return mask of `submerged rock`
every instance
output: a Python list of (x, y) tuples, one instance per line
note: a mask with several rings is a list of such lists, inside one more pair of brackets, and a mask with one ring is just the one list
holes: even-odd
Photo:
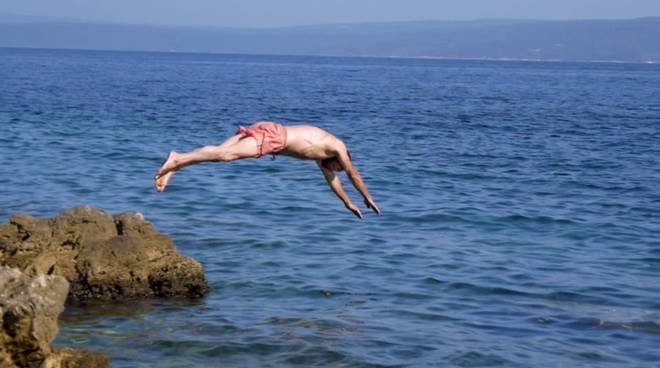
[(114, 216), (102, 210), (79, 205), (50, 218), (37, 218), (24, 214), (15, 215), (6, 223), (0, 225), (0, 263), (18, 268), (29, 275), (47, 274), (64, 276), (70, 283), (70, 300), (95, 299), (125, 299), (145, 297), (168, 297), (181, 296), (195, 298), (204, 296), (210, 290), (200, 263), (177, 252), (171, 238), (159, 232), (139, 213), (125, 213)]
[(9, 368), (18, 367), (26, 368), (31, 367), (61, 368), (68, 367), (109, 367), (108, 357), (103, 354), (83, 349), (63, 348), (51, 348), (50, 344), (58, 332), (57, 318), (64, 308), (64, 304), (69, 290), (69, 284), (64, 277), (42, 275), (30, 277), (16, 269), (0, 265), (0, 366)]

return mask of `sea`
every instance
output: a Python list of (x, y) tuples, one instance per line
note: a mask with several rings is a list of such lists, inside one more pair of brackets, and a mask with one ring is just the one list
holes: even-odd
[[(71, 305), (61, 316), (55, 346), (86, 348), (106, 353), (114, 367), (660, 367), (660, 65), (616, 63), (413, 59), (90, 51), (1, 48), (0, 57), (0, 223), (19, 213), (48, 218), (73, 206), (86, 205), (113, 213), (138, 212), (175, 241), (178, 251), (201, 262), (212, 290), (204, 299), (147, 300)], [(216, 145), (233, 135), (238, 127), (261, 121), (316, 125), (343, 139), (382, 215), (370, 211), (342, 173), (343, 186), (366, 217), (358, 220), (331, 191), (314, 162), (280, 156), (189, 166), (176, 174), (163, 194), (153, 188), (153, 176), (169, 151), (186, 152), (207, 145)]]

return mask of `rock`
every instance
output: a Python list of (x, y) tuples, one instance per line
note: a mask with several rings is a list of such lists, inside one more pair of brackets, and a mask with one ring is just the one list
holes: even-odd
[(68, 348), (54, 348), (52, 354), (48, 356), (40, 368), (100, 368), (109, 367), (109, 360), (107, 355), (84, 349)]
[(140, 213), (125, 213), (114, 216), (102, 210), (79, 205), (50, 218), (37, 218), (24, 214), (13, 215), (7, 223), (0, 224), (0, 263), (18, 268), (29, 275), (47, 274), (64, 276), (70, 283), (69, 297), (72, 301), (87, 299), (125, 299), (149, 297), (171, 297), (180, 296), (194, 298), (202, 297), (210, 290), (200, 263), (177, 252), (171, 238), (158, 232)]
[[(69, 285), (65, 278), (58, 276), (41, 275), (29, 277), (17, 269), (0, 266), (0, 366), (9, 368), (20, 367), (24, 368), (33, 367), (55, 368), (76, 367), (109, 367), (108, 357), (103, 354), (83, 349), (63, 348), (51, 349), (50, 344), (58, 332), (57, 318), (64, 308), (64, 304), (69, 290)], [(85, 364), (81, 365), (84, 360)]]

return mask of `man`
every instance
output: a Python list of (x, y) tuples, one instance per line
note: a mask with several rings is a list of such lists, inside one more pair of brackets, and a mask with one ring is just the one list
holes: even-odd
[(258, 122), (247, 128), (239, 127), (236, 135), (230, 138), (218, 146), (206, 146), (187, 153), (170, 152), (167, 158), (155, 175), (155, 187), (160, 193), (164, 190), (172, 176), (179, 170), (187, 166), (204, 162), (224, 162), (253, 157), (258, 158), (267, 154), (276, 154), (290, 156), (300, 159), (315, 160), (332, 191), (341, 199), (345, 206), (359, 218), (363, 218), (361, 211), (348, 197), (335, 173), (344, 170), (355, 188), (362, 194), (366, 206), (380, 215), (381, 211), (371, 197), (358, 171), (353, 167), (350, 155), (344, 143), (338, 138), (324, 130), (317, 127), (304, 125), (286, 127), (276, 123), (268, 122)]

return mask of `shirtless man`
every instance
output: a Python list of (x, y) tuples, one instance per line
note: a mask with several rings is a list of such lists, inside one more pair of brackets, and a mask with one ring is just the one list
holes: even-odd
[(350, 156), (345, 145), (341, 140), (324, 130), (317, 127), (304, 125), (286, 127), (276, 123), (268, 122), (259, 122), (247, 128), (239, 127), (237, 134), (218, 146), (206, 146), (187, 153), (170, 152), (167, 158), (155, 175), (155, 187), (159, 192), (163, 192), (172, 176), (179, 170), (187, 166), (204, 162), (224, 162), (253, 157), (258, 158), (267, 154), (279, 154), (307, 160), (315, 160), (331, 189), (342, 201), (346, 207), (362, 220), (363, 216), (359, 208), (351, 202), (335, 172), (344, 170), (353, 185), (363, 196), (365, 205), (380, 215), (381, 211), (371, 197), (358, 171), (353, 167)]

